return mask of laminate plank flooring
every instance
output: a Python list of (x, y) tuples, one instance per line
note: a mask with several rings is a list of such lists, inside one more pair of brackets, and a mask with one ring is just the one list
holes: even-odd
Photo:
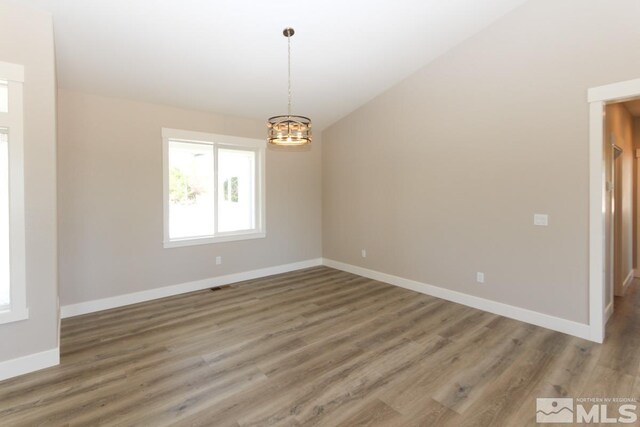
[(535, 425), (535, 397), (640, 397), (640, 292), (635, 282), (624, 298), (616, 298), (616, 310), (607, 327), (607, 341), (600, 345), (323, 266), (234, 284), (218, 291), (205, 290), (67, 319), (61, 323), (61, 365), (12, 379), (0, 383), (0, 426), (264, 426), (518, 426)]

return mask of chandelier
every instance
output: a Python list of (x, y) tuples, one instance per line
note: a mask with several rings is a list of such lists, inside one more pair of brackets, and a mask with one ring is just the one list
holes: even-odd
[(288, 114), (270, 117), (267, 124), (268, 130), (268, 142), (274, 145), (285, 146), (299, 146), (308, 144), (312, 142), (311, 125), (311, 120), (304, 116), (292, 115), (291, 101), (292, 97), (291, 82), (291, 38), (295, 33), (294, 29), (288, 27), (283, 30), (283, 35), (288, 39)]

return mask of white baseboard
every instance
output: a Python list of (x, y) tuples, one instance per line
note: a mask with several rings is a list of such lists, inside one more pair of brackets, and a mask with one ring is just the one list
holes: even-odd
[(201, 290), (217, 286), (221, 286), (237, 282), (259, 278), (306, 268), (322, 265), (322, 258), (317, 258), (293, 263), (264, 268), (238, 273), (204, 279), (190, 282), (111, 297), (63, 306), (61, 308), (61, 317), (66, 318), (133, 304), (185, 293)]
[(37, 353), (2, 362), (0, 362), (0, 381), (28, 373), (53, 366), (58, 365), (60, 360), (59, 352), (59, 348), (55, 348), (53, 349)]
[(634, 275), (635, 271), (634, 269), (631, 269), (628, 274), (624, 281), (622, 286), (622, 290), (623, 294), (625, 293), (628, 287), (632, 282), (634, 280), (635, 274)]
[(510, 318), (582, 338), (591, 339), (589, 325), (482, 298), (372, 270), (328, 259), (318, 258), (294, 263), (270, 267), (194, 281), (180, 284), (69, 305), (62, 306), (61, 311), (62, 318), (66, 318), (152, 300), (156, 299), (233, 283), (316, 266), (323, 265), (394, 285)]
[(592, 340), (589, 325), (568, 320), (526, 309), (470, 295), (396, 276), (324, 258), (322, 263), (327, 266), (401, 287), (432, 296), (461, 304), (506, 317), (589, 340)]
[(607, 306), (605, 310), (605, 324), (606, 324), (613, 313), (614, 304), (612, 300)]

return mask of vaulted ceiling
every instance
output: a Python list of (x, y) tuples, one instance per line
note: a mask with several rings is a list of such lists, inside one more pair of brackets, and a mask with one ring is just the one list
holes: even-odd
[(290, 25), (297, 31), (292, 40), (293, 112), (312, 117), (316, 129), (322, 129), (355, 109), (526, 1), (524, 0), (173, 0), (21, 0), (53, 13), (59, 85), (64, 88), (240, 116), (265, 119), (269, 116), (286, 113), (287, 87), (287, 43), (281, 29)]

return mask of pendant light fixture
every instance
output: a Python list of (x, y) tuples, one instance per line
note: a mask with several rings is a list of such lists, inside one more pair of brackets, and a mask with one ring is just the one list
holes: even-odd
[(292, 115), (291, 101), (292, 97), (291, 82), (291, 38), (295, 33), (294, 29), (288, 27), (283, 30), (283, 35), (288, 39), (288, 114), (271, 117), (268, 120), (268, 142), (274, 145), (285, 146), (299, 146), (311, 143), (312, 138), (311, 129), (311, 120), (304, 116)]

